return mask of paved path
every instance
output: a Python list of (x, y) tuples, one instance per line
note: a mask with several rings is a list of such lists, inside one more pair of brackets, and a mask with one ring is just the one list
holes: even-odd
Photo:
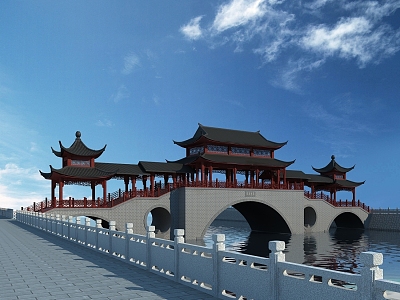
[(124, 299), (188, 299), (217, 299), (206, 294), (161, 277), (123, 262), (96, 252), (53, 235), (31, 227), (14, 220), (0, 218), (0, 299), (38, 299), (42, 300), (55, 299), (111, 299), (115, 300)]

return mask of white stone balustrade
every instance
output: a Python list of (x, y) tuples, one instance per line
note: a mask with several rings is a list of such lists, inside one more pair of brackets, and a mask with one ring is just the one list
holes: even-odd
[(96, 227), (90, 227), (90, 220), (86, 219), (84, 224), (80, 224), (80, 219), (71, 217), (19, 211), (16, 215), (16, 219), (21, 222), (40, 229), (104, 254), (188, 286), (221, 299), (273, 299), (277, 300), (306, 299), (344, 300), (351, 299), (367, 300), (378, 299), (400, 299), (400, 283), (389, 281), (383, 279), (383, 270), (378, 267), (384, 262), (381, 253), (367, 252), (361, 253), (360, 260), (364, 266), (359, 274), (353, 274), (324, 269), (285, 261), (285, 256), (282, 252), (285, 248), (285, 243), (281, 241), (272, 241), (268, 244), (271, 251), (269, 258), (258, 257), (225, 250), (225, 236), (221, 234), (213, 235), (214, 247), (210, 248), (184, 243), (184, 230), (176, 228), (174, 241), (155, 238), (155, 226), (148, 226), (146, 235), (133, 234), (133, 223), (127, 223), (125, 232), (115, 231), (115, 222), (110, 221), (110, 229), (101, 228), (101, 220), (96, 220)]

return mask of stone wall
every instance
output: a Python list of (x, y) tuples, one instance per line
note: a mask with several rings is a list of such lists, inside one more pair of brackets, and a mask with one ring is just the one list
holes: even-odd
[(400, 212), (397, 210), (377, 210), (370, 213), (365, 223), (365, 228), (370, 230), (387, 231), (400, 231)]
[(1, 208), (0, 209), (0, 217), (12, 219), (13, 217), (13, 209)]

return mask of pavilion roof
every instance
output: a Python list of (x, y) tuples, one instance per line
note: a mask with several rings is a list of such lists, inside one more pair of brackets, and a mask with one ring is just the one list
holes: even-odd
[[(317, 186), (330, 186), (335, 185), (340, 187), (347, 188), (357, 187), (365, 183), (365, 181), (361, 182), (356, 182), (345, 179), (334, 179), (330, 177), (322, 175), (316, 174), (308, 174), (301, 172), (303, 171), (291, 170), (286, 170), (286, 178), (293, 179), (299, 179), (303, 180), (308, 184), (313, 184)], [(281, 177), (283, 177), (283, 174), (281, 174)]]
[(108, 172), (112, 172), (116, 170), (116, 175), (121, 175), (121, 176), (125, 175), (129, 176), (130, 175), (142, 176), (143, 175), (150, 175), (141, 169), (139, 165), (135, 164), (127, 164), (113, 163), (109, 163), (95, 162), (95, 167)]
[(194, 173), (194, 170), (189, 166), (187, 166), (181, 163), (175, 162), (157, 162), (139, 161), (139, 165), (142, 170), (148, 173), (166, 174), (167, 173)]
[(194, 162), (199, 159), (201, 159), (215, 163), (235, 165), (250, 166), (259, 166), (260, 168), (264, 167), (275, 168), (284, 168), (294, 163), (295, 160), (287, 162), (272, 158), (266, 158), (250, 156), (230, 155), (207, 154), (202, 154), (186, 157), (175, 162), (186, 164), (190, 164)]
[(63, 153), (66, 152), (75, 156), (88, 157), (92, 158), (96, 158), (98, 157), (105, 151), (106, 145), (101, 149), (97, 150), (92, 149), (86, 146), (82, 141), (80, 137), (81, 137), (81, 134), (78, 130), (76, 133), (76, 138), (72, 145), (68, 147), (63, 146), (61, 141), (59, 141), (60, 149), (60, 151), (57, 151), (52, 148), (51, 148), (53, 153), (58, 157), (63, 157)]
[(199, 123), (199, 126), (193, 137), (184, 141), (180, 142), (174, 141), (174, 143), (182, 147), (186, 147), (191, 145), (203, 138), (216, 142), (226, 144), (249, 146), (253, 146), (271, 149), (278, 149), (287, 144), (287, 142), (281, 143), (273, 142), (268, 140), (261, 135), (259, 131), (253, 132), (220, 128), (204, 126)]
[(314, 171), (315, 171), (322, 174), (332, 172), (337, 171), (341, 173), (346, 173), (352, 170), (355, 166), (348, 168), (343, 167), (338, 164), (335, 160), (335, 156), (333, 154), (331, 157), (331, 161), (324, 167), (319, 169), (317, 168), (312, 167)]
[(45, 173), (40, 170), (41, 175), (46, 179), (51, 179), (55, 176), (67, 177), (76, 179), (87, 180), (103, 178), (110, 178), (116, 174), (117, 170), (112, 171), (114, 172), (108, 172), (97, 168), (83, 167), (68, 166), (60, 169), (55, 169), (50, 165), (51, 173)]
[(330, 177), (322, 175), (310, 174), (306, 174), (308, 177), (307, 183), (309, 184), (313, 184), (317, 187), (323, 186), (325, 187), (332, 186), (336, 186), (344, 188), (348, 188), (357, 187), (363, 184), (364, 184), (365, 181), (359, 182), (357, 182), (345, 179), (334, 179)]

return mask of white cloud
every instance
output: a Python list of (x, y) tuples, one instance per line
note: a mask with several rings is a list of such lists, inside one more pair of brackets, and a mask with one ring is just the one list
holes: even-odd
[[(34, 201), (38, 202), (43, 200), (44, 196), (48, 194), (49, 187), (48, 183), (41, 176), (37, 168), (34, 167), (30, 168), (22, 168), (14, 163), (7, 163), (4, 168), (0, 168), (0, 207), (19, 209), (22, 205), (23, 207), (30, 206)], [(43, 194), (39, 193), (43, 190)], [(36, 191), (38, 192), (31, 192)]]
[(326, 56), (338, 55), (338, 56), (346, 59), (355, 58), (359, 61), (360, 66), (364, 66), (373, 59), (384, 54), (389, 54), (398, 51), (398, 46), (390, 47), (390, 29), (383, 26), (374, 30), (370, 20), (363, 17), (357, 17), (355, 18), (348, 18), (340, 20), (333, 28), (323, 25), (311, 27), (307, 35), (301, 39), (301, 43), (304, 48), (314, 52), (318, 52)]
[(212, 29), (218, 32), (221, 32), (231, 28), (243, 25), (256, 20), (264, 16), (266, 12), (266, 0), (253, 0), (249, 1), (243, 0), (233, 0), (229, 3), (221, 6), (213, 22)]
[(124, 59), (124, 66), (122, 72), (122, 74), (127, 75), (131, 74), (133, 71), (135, 67), (140, 66), (140, 61), (139, 57), (135, 54), (132, 53), (132, 54), (127, 55)]
[(180, 30), (183, 35), (189, 39), (194, 40), (196, 40), (202, 37), (202, 30), (200, 27), (200, 22), (202, 18), (202, 16), (198, 16), (200, 17), (193, 18), (188, 24), (181, 27)]
[(305, 3), (304, 6), (313, 10), (319, 9), (324, 6), (328, 3), (334, 1), (332, 0), (316, 0), (311, 3)]
[(360, 15), (364, 15), (369, 18), (375, 21), (375, 22), (391, 14), (400, 7), (400, 0), (388, 0), (379, 2), (377, 1), (366, 1), (355, 1), (343, 4), (343, 8), (349, 11), (355, 11), (356, 14)]
[(110, 127), (114, 126), (113, 122), (112, 121), (107, 119), (101, 120), (99, 119), (95, 124), (97, 125), (95, 126), (104, 127)]
[(129, 98), (130, 94), (128, 89), (127, 89), (125, 85), (120, 85), (117, 90), (117, 92), (111, 95), (111, 99), (116, 103), (120, 102), (121, 100)]
[(286, 64), (286, 71), (281, 73), (289, 80), (286, 86), (290, 89), (297, 88), (294, 80), (299, 71), (312, 70), (316, 68), (312, 64), (321, 65), (327, 58), (337, 58), (355, 61), (360, 68), (372, 63), (377, 64), (383, 59), (392, 55), (400, 50), (400, 29), (391, 27), (384, 17), (392, 15), (400, 6), (400, 0), (388, 0), (383, 2), (373, 1), (354, 1), (350, 2), (327, 0), (317, 0), (305, 2), (254, 0), (229, 0), (217, 7), (214, 18), (209, 24), (200, 29), (200, 17), (194, 19), (189, 23), (192, 27), (185, 36), (190, 37), (190, 32), (194, 32), (191, 39), (196, 39), (200, 36), (209, 43), (212, 49), (232, 42), (234, 52), (241, 52), (245, 50), (244, 44), (251, 45), (253, 53), (262, 56), (264, 64), (278, 61), (282, 57), (286, 62), (307, 61), (311, 67), (291, 65), (295, 69), (289, 70), (290, 64)]
[(300, 76), (304, 74), (304, 72), (309, 72), (320, 67), (325, 63), (325, 59), (313, 60), (308, 60), (303, 58), (296, 61), (289, 61), (286, 68), (283, 68), (275, 79), (271, 81), (271, 84), (278, 87), (281, 87), (288, 90), (299, 93), (302, 93), (301, 89), (301, 85), (298, 81)]

